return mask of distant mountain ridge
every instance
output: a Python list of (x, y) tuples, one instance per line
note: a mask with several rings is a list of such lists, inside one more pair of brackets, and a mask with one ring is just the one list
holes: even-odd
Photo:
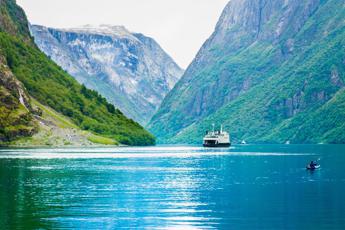
[(132, 33), (122, 26), (101, 25), (97, 27), (88, 25), (80, 28), (62, 29), (47, 28), (42, 26), (33, 25), (30, 28), (36, 43), (40, 49), (65, 70), (86, 86), (99, 92), (128, 116), (144, 124), (151, 118), (166, 95), (173, 87), (184, 72), (164, 51), (153, 39), (138, 33)]
[(134, 121), (125, 117), (121, 111), (117, 109), (96, 92), (81, 85), (73, 78), (63, 70), (38, 49), (29, 33), (28, 22), (24, 12), (17, 4), (15, 0), (0, 0), (0, 145), (11, 145), (20, 140), (27, 146), (58, 145), (111, 144), (140, 145), (151, 145), (155, 144), (155, 137)]
[(345, 143), (345, 134), (341, 131), (345, 126), (345, 105), (344, 96), (345, 68), (345, 5), (343, 1), (329, 0), (231, 0), (225, 8), (212, 35), (205, 43), (178, 83), (165, 99), (160, 108), (148, 125), (149, 130), (155, 134), (161, 143), (199, 143), (205, 130), (213, 123), (221, 123), (230, 131), (235, 142), (243, 140), (256, 143), (284, 143), (288, 140), (292, 143)]

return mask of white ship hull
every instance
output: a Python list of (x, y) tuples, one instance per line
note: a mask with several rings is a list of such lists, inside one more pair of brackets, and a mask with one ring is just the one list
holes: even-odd
[(230, 137), (229, 133), (223, 131), (222, 126), (220, 130), (221, 131), (217, 131), (207, 132), (205, 137), (203, 139), (203, 146), (206, 147), (227, 147), (231, 146)]

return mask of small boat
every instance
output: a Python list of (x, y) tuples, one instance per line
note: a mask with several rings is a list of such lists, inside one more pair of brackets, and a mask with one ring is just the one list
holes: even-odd
[(213, 131), (207, 131), (206, 134), (203, 139), (203, 146), (206, 147), (227, 147), (231, 146), (230, 137), (229, 133), (225, 131), (223, 131), (223, 127), (221, 125), (221, 129), (216, 131), (215, 132), (214, 125), (213, 123)]
[(306, 169), (309, 170), (315, 170), (320, 168), (320, 165), (317, 163), (312, 162), (306, 166)]
[(247, 143), (245, 140), (242, 140), (241, 144), (244, 145), (248, 144)]

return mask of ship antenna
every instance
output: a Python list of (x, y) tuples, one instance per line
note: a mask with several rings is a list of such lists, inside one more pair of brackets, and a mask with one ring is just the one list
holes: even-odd
[(213, 129), (213, 134), (215, 131), (215, 124), (213, 123), (212, 125)]

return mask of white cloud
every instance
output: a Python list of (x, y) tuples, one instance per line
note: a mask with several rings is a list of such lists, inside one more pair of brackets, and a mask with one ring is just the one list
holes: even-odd
[(60, 28), (76, 27), (87, 24), (97, 25), (104, 24), (123, 25), (133, 32), (139, 32), (152, 37), (184, 68), (190, 63), (203, 43), (210, 35), (213, 31), (219, 17), (228, 0), (16, 0), (25, 10), (31, 23)]

